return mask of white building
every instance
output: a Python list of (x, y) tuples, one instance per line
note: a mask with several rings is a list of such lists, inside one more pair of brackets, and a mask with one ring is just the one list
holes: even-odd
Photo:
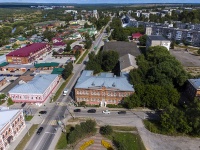
[(19, 102), (34, 103), (40, 106), (43, 102), (47, 100), (47, 99), (50, 95), (59, 82), (59, 76), (55, 74), (38, 74), (30, 81), (26, 83), (17, 85), (8, 92), (9, 93), (9, 97), (15, 102)]
[(171, 42), (163, 37), (164, 36), (156, 35), (152, 35), (147, 37), (146, 45), (146, 49), (147, 49), (151, 46), (163, 46), (167, 48), (169, 51)]
[(16, 139), (20, 134), (22, 131), (26, 126), (23, 114), (23, 110), (21, 109), (10, 109), (6, 107), (0, 107), (0, 150), (5, 150), (9, 148), (10, 143)]

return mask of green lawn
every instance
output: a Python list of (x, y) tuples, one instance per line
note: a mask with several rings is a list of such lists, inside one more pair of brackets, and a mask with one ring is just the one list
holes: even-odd
[(68, 131), (69, 133), (69, 131), (71, 127), (72, 126), (68, 125), (66, 127), (66, 133), (63, 133), (63, 131), (56, 146), (56, 149), (66, 149), (67, 147), (67, 136), (66, 138)]
[(126, 126), (112, 126), (113, 131), (114, 130), (125, 131), (137, 131), (136, 127)]
[(25, 121), (29, 121), (34, 117), (29, 115), (27, 116), (25, 116)]
[(113, 142), (116, 148), (122, 150), (122, 149), (125, 150), (146, 150), (140, 137), (138, 134), (135, 134), (127, 132), (114, 132), (111, 137), (110, 135), (109, 137)]
[(59, 97), (63, 91), (69, 81), (73, 75), (73, 72), (62, 84), (55, 94), (53, 98), (53, 101), (51, 100), (50, 102), (55, 102)]
[[(29, 130), (29, 135), (27, 132), (26, 135), (24, 137), (15, 149), (16, 150), (23, 150), (30, 139), (34, 133), (35, 131), (38, 127), (39, 126), (35, 124), (33, 125), (32, 126)], [(26, 130), (25, 128), (24, 130)]]
[(90, 50), (86, 50), (84, 54), (82, 56), (78, 61), (77, 64), (81, 64), (84, 59), (88, 53), (89, 51)]

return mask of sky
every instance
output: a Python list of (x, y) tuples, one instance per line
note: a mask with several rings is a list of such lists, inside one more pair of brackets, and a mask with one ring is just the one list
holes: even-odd
[(139, 0), (0, 0), (0, 2), (16, 2), (23, 3), (21, 2), (30, 3), (85, 3), (83, 4), (91, 3), (95, 4), (96, 3), (117, 3), (115, 4), (124, 3), (200, 3), (200, 0), (166, 0), (162, 1), (154, 0), (143, 0), (145, 1)]

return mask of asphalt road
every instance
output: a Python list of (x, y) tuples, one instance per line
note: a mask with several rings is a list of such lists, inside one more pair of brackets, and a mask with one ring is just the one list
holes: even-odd
[[(41, 125), (44, 128), (41, 134), (39, 135), (35, 134), (31, 139), (31, 140), (28, 145), (27, 144), (26, 150), (48, 150), (51, 143), (55, 135), (55, 128), (59, 127), (57, 126), (59, 125), (54, 126), (48, 125), (49, 121), (54, 120), (62, 120), (63, 114), (68, 115), (67, 113), (66, 106), (59, 106), (55, 105), (50, 112), (49, 112), (44, 120)], [(69, 82), (66, 87), (67, 88), (68, 88), (70, 92), (75, 83), (80, 75), (81, 71), (84, 70), (85, 66), (85, 64), (83, 63), (82, 64), (75, 66), (76, 70), (74, 73), (74, 75)], [(92, 51), (94, 46), (99, 47), (103, 37), (105, 36), (103, 31), (103, 33), (101, 33), (93, 43), (93, 45), (90, 50), (91, 51)], [(58, 102), (67, 102), (67, 98), (68, 100), (69, 92), (65, 97), (61, 96), (57, 101)], [(86, 56), (83, 62), (88, 59), (88, 56)]]

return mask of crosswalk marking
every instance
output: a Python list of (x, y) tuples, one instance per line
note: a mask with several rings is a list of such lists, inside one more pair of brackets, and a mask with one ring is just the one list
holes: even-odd
[(57, 120), (50, 120), (48, 124), (51, 125), (57, 125)]
[(57, 105), (62, 106), (67, 106), (67, 103), (65, 102), (59, 102), (59, 104)]

